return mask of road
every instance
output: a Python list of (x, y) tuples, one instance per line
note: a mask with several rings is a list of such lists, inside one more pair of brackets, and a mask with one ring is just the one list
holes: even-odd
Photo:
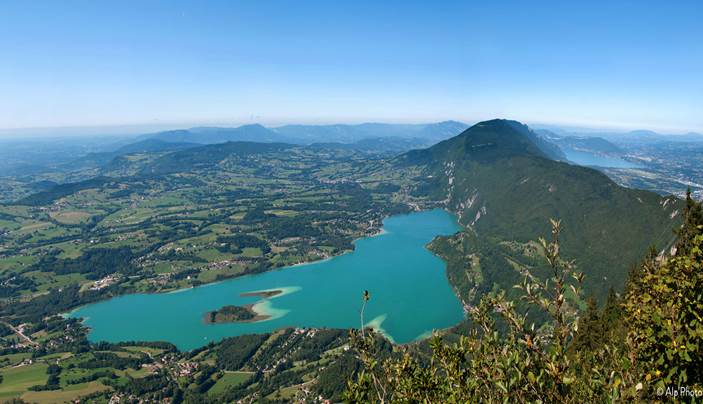
[(0, 323), (8, 327), (9, 328), (22, 339), (24, 340), (31, 345), (38, 346), (39, 344), (34, 341), (23, 333), (18, 329), (11, 325), (10, 323), (0, 320)]

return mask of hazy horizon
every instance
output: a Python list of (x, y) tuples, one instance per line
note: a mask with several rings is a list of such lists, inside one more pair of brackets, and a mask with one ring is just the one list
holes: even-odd
[[(241, 126), (258, 124), (270, 129), (290, 125), (311, 125), (309, 126), (380, 124), (399, 125), (420, 125), (451, 121), (461, 122), (470, 126), (484, 120), (445, 119), (436, 121), (379, 121), (365, 120), (341, 122), (333, 121), (327, 122), (305, 121), (276, 121), (268, 123), (262, 122), (194, 122), (151, 124), (135, 124), (117, 125), (46, 127), (12, 128), (0, 128), (0, 140), (17, 140), (23, 138), (39, 139), (85, 137), (97, 136), (104, 137), (127, 137), (172, 130), (188, 129), (200, 127), (214, 127), (233, 128)], [(509, 117), (497, 117), (488, 119), (507, 119), (516, 120), (535, 128), (557, 129), (572, 133), (594, 133), (625, 134), (635, 131), (651, 131), (661, 135), (674, 136), (692, 134), (703, 134), (697, 131), (675, 130), (665, 130), (642, 127), (635, 127), (591, 126), (562, 124), (550, 122), (529, 122)]]

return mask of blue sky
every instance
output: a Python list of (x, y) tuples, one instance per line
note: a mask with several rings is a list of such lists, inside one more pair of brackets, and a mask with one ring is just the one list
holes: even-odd
[(427, 1), (111, 1), (47, 1), (7, 0), (0, 2), (0, 128), (47, 127), (55, 126), (232, 124), (258, 122), (266, 124), (380, 121), (395, 122), (418, 122), (454, 119), (470, 122), (504, 116), (532, 123), (651, 129), (667, 131), (703, 131), (703, 4), (695, 1), (572, 2), (484, 1), (479, 2)]

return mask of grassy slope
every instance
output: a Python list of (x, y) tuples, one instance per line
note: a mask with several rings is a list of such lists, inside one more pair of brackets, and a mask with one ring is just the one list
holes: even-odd
[(215, 396), (221, 394), (228, 388), (237, 386), (243, 383), (252, 377), (253, 372), (242, 372), (236, 371), (234, 372), (225, 372), (223, 376), (217, 380), (217, 382), (208, 391), (208, 395)]
[(15, 367), (2, 369), (0, 373), (3, 377), (2, 385), (0, 383), (0, 399), (13, 397), (17, 397), (26, 391), (31, 386), (44, 384), (48, 377), (46, 373), (47, 365), (42, 363), (34, 363), (36, 364)]

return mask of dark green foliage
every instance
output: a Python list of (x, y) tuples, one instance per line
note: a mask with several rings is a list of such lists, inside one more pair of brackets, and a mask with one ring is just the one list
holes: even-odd
[[(157, 257), (162, 260), (183, 261), (190, 261), (194, 263), (204, 263), (208, 261), (192, 253), (178, 252), (176, 250), (172, 249), (167, 252), (163, 254), (158, 254)], [(195, 270), (195, 274), (199, 271)]]
[(701, 203), (694, 200), (691, 196), (691, 192), (689, 187), (686, 197), (686, 204), (684, 208), (684, 223), (677, 232), (678, 239), (676, 245), (677, 250), (679, 250), (681, 254), (686, 254), (691, 250), (693, 241), (697, 235), (703, 234), (703, 230), (699, 227), (703, 224), (703, 207)]
[(134, 256), (131, 250), (127, 246), (113, 249), (99, 248), (86, 250), (81, 257), (70, 259), (59, 259), (53, 254), (45, 256), (32, 268), (46, 272), (52, 272), (59, 275), (73, 273), (78, 273), (85, 274), (88, 279), (96, 280), (116, 272), (128, 276), (136, 273), (137, 269), (131, 262)]
[(111, 352), (93, 352), (93, 359), (81, 363), (76, 366), (86, 369), (111, 368), (122, 370), (129, 368), (136, 369), (140, 368), (142, 364), (151, 363), (151, 359), (145, 355), (138, 358), (130, 357), (123, 357)]
[(391, 194), (397, 192), (401, 189), (399, 185), (390, 183), (384, 183), (377, 185), (373, 190), (374, 192)]
[(108, 343), (110, 348), (105, 347), (105, 350), (111, 349), (109, 350), (115, 349), (111, 347), (115, 347), (136, 346), (143, 347), (154, 348), (163, 350), (167, 352), (176, 352), (178, 351), (177, 347), (173, 344), (168, 342), (160, 341), (125, 341), (114, 344)]
[(211, 378), (207, 378), (203, 383), (197, 385), (196, 390), (199, 393), (205, 393), (217, 382)]
[(275, 215), (271, 214), (265, 212), (265, 206), (259, 205), (248, 210), (245, 214), (243, 218), (244, 222), (257, 222), (270, 219), (275, 217)]
[(20, 274), (4, 273), (0, 275), (0, 298), (4, 298), (17, 296), (22, 290), (35, 290), (36, 284), (32, 279)]
[[(646, 262), (631, 281), (623, 304), (627, 329), (627, 342), (631, 345), (637, 368), (646, 380), (658, 388), (673, 386), (677, 389), (684, 386), (694, 390), (703, 388), (703, 321), (701, 317), (703, 310), (703, 234), (699, 234), (679, 245), (685, 245), (672, 257), (667, 257), (651, 262)], [(697, 229), (703, 233), (703, 223)]]
[(217, 248), (221, 251), (227, 251), (235, 253), (240, 253), (245, 248), (257, 248), (261, 249), (262, 253), (265, 254), (269, 253), (271, 250), (269, 243), (265, 240), (263, 240), (255, 236), (246, 234), (234, 234), (236, 235), (222, 236), (217, 236), (217, 243), (224, 244), (224, 246), (220, 246)]
[(314, 361), (319, 360), (321, 354), (330, 349), (342, 345), (347, 339), (347, 333), (345, 330), (335, 329), (322, 329), (317, 331), (314, 338), (304, 338), (301, 343), (297, 344), (295, 353), (291, 356), (291, 360), (296, 361)]
[(195, 269), (187, 269), (182, 271), (174, 273), (171, 276), (172, 279), (177, 280), (187, 279), (189, 276), (193, 277), (197, 276), (200, 272), (199, 270)]
[(317, 237), (322, 236), (322, 232), (317, 226), (312, 225), (313, 219), (304, 215), (301, 215), (293, 217), (278, 217), (270, 220), (270, 226), (266, 234), (273, 239), (282, 239), (290, 237)]
[(17, 204), (21, 205), (38, 206), (50, 204), (56, 200), (75, 193), (82, 190), (93, 188), (100, 188), (116, 180), (105, 177), (96, 177), (82, 182), (62, 184), (54, 187), (47, 191), (40, 192), (29, 196), (17, 201)]
[(73, 384), (80, 384), (89, 382), (101, 379), (113, 379), (117, 378), (116, 374), (111, 370), (99, 370), (78, 378), (67, 380), (65, 382), (70, 385)]
[(222, 322), (233, 322), (250, 320), (256, 317), (256, 314), (251, 309), (244, 307), (228, 305), (221, 308), (215, 311), (208, 312), (206, 315), (206, 321), (211, 323)]
[(371, 195), (369, 191), (361, 187), (358, 183), (346, 183), (338, 184), (335, 188), (345, 197), (337, 203), (338, 206), (347, 210), (360, 212), (366, 210), (371, 203)]
[(592, 350), (599, 346), (602, 342), (603, 334), (605, 330), (604, 324), (602, 323), (601, 314), (594, 298), (589, 298), (587, 309), (579, 321), (579, 329), (570, 348), (576, 351), (581, 351)]
[(216, 368), (224, 370), (230, 370), (232, 371), (241, 369), (245, 364), (269, 336), (269, 334), (250, 334), (226, 339), (221, 342), (217, 349), (217, 353)]
[(362, 364), (353, 354), (349, 353), (343, 355), (322, 370), (315, 385), (315, 390), (318, 394), (330, 399), (334, 402), (341, 402), (346, 386), (342, 381), (350, 379), (361, 370)]
[(40, 323), (44, 317), (52, 315), (64, 313), (71, 309), (83, 304), (89, 303), (104, 298), (103, 292), (109, 296), (110, 288), (100, 291), (88, 291), (80, 293), (80, 286), (76, 284), (72, 284), (61, 289), (53, 289), (47, 294), (40, 295), (29, 301), (2, 306), (0, 312), (4, 316), (14, 317), (22, 321), (36, 323)]
[(29, 390), (33, 391), (60, 390), (60, 379), (59, 379), (62, 368), (58, 365), (54, 364), (50, 364), (47, 368), (46, 372), (48, 376), (47, 382), (43, 385), (37, 385), (29, 387)]
[[(171, 397), (174, 395), (177, 388), (167, 375), (162, 373), (159, 373), (141, 378), (130, 378), (127, 384), (114, 387), (127, 394), (134, 395), (143, 399), (154, 399), (160, 401), (167, 397)], [(114, 385), (114, 382), (108, 380), (105, 384)]]
[(216, 367), (205, 365), (203, 366), (202, 366), (194, 381), (195, 384), (201, 384), (207, 380), (211, 378), (212, 375), (218, 371)]
[(195, 392), (201, 394), (205, 393), (217, 382), (212, 377), (218, 370), (217, 368), (207, 365), (201, 367), (200, 371), (194, 379), (193, 382), (196, 386), (195, 388)]

